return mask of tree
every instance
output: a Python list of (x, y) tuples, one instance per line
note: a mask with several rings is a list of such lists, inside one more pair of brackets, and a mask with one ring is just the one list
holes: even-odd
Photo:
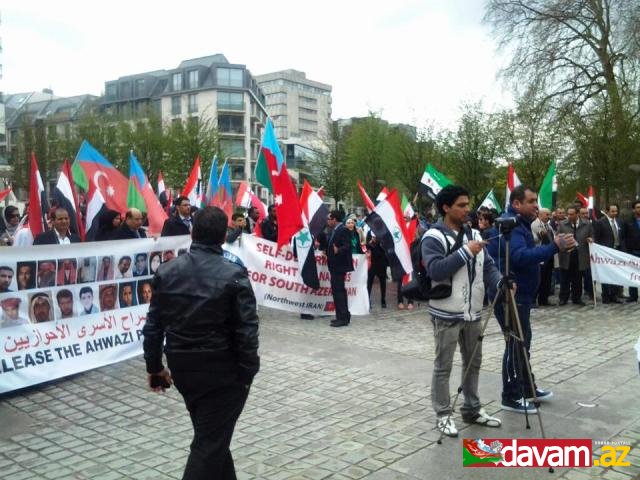
[(318, 179), (323, 186), (325, 191), (328, 196), (333, 198), (336, 206), (340, 202), (344, 201), (351, 189), (352, 179), (348, 174), (346, 154), (346, 136), (345, 131), (340, 128), (336, 122), (332, 122), (330, 129), (330, 136), (325, 143), (325, 149), (326, 153), (322, 155), (318, 163)]
[[(489, 0), (484, 20), (493, 26), (501, 46), (514, 51), (511, 62), (503, 72), (506, 78), (525, 85), (539, 85), (544, 93), (543, 101), (549, 101), (558, 110), (580, 118), (588, 124), (592, 120), (585, 118), (595, 110), (604, 108), (611, 122), (610, 141), (606, 146), (608, 162), (616, 170), (626, 171), (627, 163), (638, 154), (638, 146), (634, 136), (640, 112), (638, 97), (640, 85), (640, 7), (637, 2), (625, 0)], [(609, 190), (609, 179), (605, 179), (605, 188)]]

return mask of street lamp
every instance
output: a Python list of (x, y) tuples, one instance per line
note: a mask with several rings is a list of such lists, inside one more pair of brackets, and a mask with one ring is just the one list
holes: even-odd
[(629, 169), (633, 171), (636, 175), (636, 187), (635, 198), (636, 200), (640, 200), (640, 164), (631, 164), (630, 166), (629, 164)]

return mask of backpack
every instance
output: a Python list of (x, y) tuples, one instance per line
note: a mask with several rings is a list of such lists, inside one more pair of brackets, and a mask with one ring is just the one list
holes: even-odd
[[(422, 246), (424, 236), (419, 239), (414, 240), (410, 246), (410, 252), (413, 269), (410, 281), (401, 287), (402, 295), (410, 300), (419, 301), (426, 301), (447, 298), (451, 295), (452, 289), (451, 284), (440, 284), (433, 287), (431, 280), (427, 273), (422, 261)], [(461, 247), (465, 233), (468, 239), (472, 239), (472, 233), (468, 228), (463, 228), (459, 233), (452, 248), (445, 233), (444, 237), (446, 242), (446, 257)]]

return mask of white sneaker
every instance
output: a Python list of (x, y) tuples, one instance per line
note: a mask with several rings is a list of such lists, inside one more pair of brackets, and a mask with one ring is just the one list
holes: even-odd
[[(550, 400), (553, 396), (553, 392), (549, 390), (545, 390), (537, 388), (536, 389), (536, 401), (543, 402), (550, 401)], [(533, 402), (534, 398), (533, 397), (525, 399), (529, 402)]]
[(456, 427), (452, 417), (448, 416), (449, 417), (442, 417), (438, 418), (437, 428), (447, 436), (452, 437), (458, 437), (458, 431)]
[(490, 416), (482, 407), (478, 412), (476, 417), (472, 419), (464, 419), (465, 423), (476, 424), (494, 428), (497, 428), (501, 426), (501, 420), (495, 417)]

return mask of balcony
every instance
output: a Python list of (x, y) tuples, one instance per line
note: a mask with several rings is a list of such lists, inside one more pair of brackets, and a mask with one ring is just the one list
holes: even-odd
[(244, 111), (245, 109), (245, 103), (243, 102), (224, 102), (218, 101), (217, 103), (217, 107), (218, 111)]
[(219, 133), (224, 134), (240, 135), (244, 135), (245, 134), (245, 130), (244, 126), (231, 126), (219, 125), (218, 128)]

